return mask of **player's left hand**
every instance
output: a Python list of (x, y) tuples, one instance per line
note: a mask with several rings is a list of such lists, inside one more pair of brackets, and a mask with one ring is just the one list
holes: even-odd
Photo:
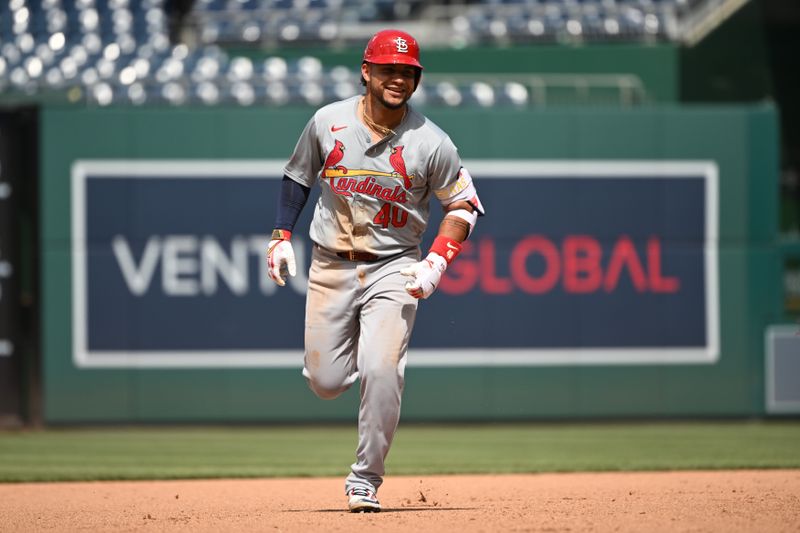
[(274, 239), (269, 242), (267, 258), (268, 262), (268, 274), (271, 279), (280, 286), (284, 286), (289, 274), (291, 276), (296, 276), (296, 262), (292, 246), (290, 240), (282, 240)]
[(413, 278), (405, 284), (405, 290), (412, 296), (418, 299), (423, 298), (427, 299), (436, 289), (447, 266), (447, 261), (441, 256), (436, 253), (431, 252), (421, 261), (413, 264), (401, 270), (401, 274)]

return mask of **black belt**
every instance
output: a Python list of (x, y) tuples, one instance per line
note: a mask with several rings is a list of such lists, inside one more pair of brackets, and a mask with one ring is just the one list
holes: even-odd
[(367, 252), (350, 250), (345, 252), (336, 252), (337, 256), (343, 259), (351, 261), (357, 261), (372, 262), (376, 261), (380, 259), (380, 257), (374, 254)]

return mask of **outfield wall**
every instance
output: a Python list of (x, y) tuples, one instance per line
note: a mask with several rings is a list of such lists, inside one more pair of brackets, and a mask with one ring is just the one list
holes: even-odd
[[(768, 324), (779, 321), (782, 310), (778, 254), (776, 250), (778, 147), (775, 111), (769, 106), (570, 111), (440, 110), (428, 114), (452, 136), (475, 177), (488, 213), (433, 299), (422, 301), (409, 357), (403, 417), (408, 420), (450, 420), (654, 416), (757, 416), (764, 413), (763, 333)], [(45, 421), (52, 423), (95, 422), (193, 422), (353, 420), (358, 392), (354, 390), (332, 403), (316, 399), (301, 378), (304, 272), (282, 291), (263, 281), (262, 251), (272, 223), (281, 167), (311, 111), (307, 109), (130, 109), (79, 110), (50, 107), (41, 114), (42, 311)], [(296, 231), (298, 260), (306, 267), (309, 243), (304, 231)], [(300, 227), (306, 228), (311, 209), (306, 209)]]

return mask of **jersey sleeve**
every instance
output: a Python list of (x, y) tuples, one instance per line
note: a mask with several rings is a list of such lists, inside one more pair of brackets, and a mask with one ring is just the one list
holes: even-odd
[(309, 120), (300, 136), (290, 159), (284, 168), (284, 174), (294, 181), (310, 188), (315, 184), (320, 170), (323, 164), (320, 147), (320, 143), (317, 134), (316, 119), (316, 115)]
[(428, 182), (433, 192), (445, 206), (447, 205), (449, 197), (448, 191), (457, 180), (459, 171), (462, 165), (456, 148), (449, 137), (445, 137), (433, 153), (431, 157), (428, 169)]
[(431, 186), (434, 193), (441, 203), (445, 207), (457, 201), (465, 201), (471, 204), (477, 213), (482, 216), (486, 213), (479, 199), (470, 173), (463, 167), (455, 147), (450, 139), (446, 138), (434, 155), (431, 164)]

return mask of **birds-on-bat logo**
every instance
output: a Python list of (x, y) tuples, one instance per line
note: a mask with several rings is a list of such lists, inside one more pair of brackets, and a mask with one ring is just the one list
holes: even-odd
[[(397, 201), (402, 203), (406, 201), (405, 190), (410, 190), (414, 176), (408, 174), (403, 156), (403, 146), (392, 147), (389, 161), (393, 169), (392, 173), (369, 169), (349, 169), (339, 163), (344, 159), (345, 145), (339, 140), (334, 140), (335, 145), (326, 157), (321, 175), (323, 179), (329, 178), (331, 189), (337, 195), (351, 197), (353, 192), (378, 197), (388, 201)], [(397, 178), (403, 178), (404, 187), (398, 185), (394, 188), (383, 186), (375, 180), (379, 177)]]
[(399, 176), (403, 178), (405, 189), (410, 190), (411, 188), (411, 180), (413, 175), (409, 176), (407, 172), (405, 162), (402, 153), (405, 146), (396, 146), (391, 148), (391, 154), (389, 158), (389, 161), (395, 172)]

